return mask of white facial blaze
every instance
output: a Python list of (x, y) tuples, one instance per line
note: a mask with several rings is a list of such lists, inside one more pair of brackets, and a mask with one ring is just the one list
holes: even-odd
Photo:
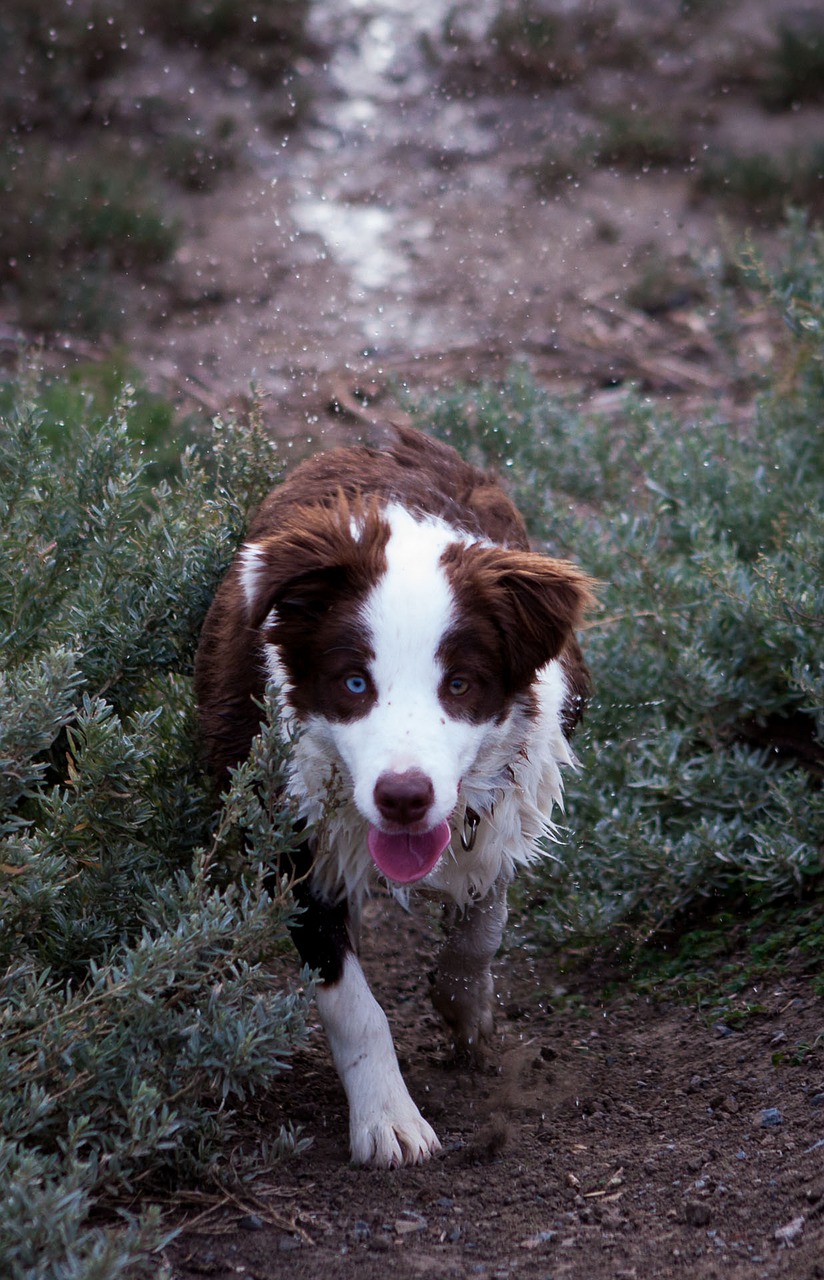
[[(367, 846), (367, 827), (383, 825), (373, 794), (380, 775), (418, 769), (433, 783), (434, 799), (424, 825), (430, 830), (451, 816), (452, 844), (425, 880), (426, 885), (463, 906), (485, 896), (498, 879), (510, 880), (516, 867), (547, 855), (546, 840), (553, 840), (552, 806), (562, 804), (563, 785), (559, 766), (575, 764), (563, 731), (561, 714), (567, 686), (561, 663), (553, 661), (537, 673), (532, 688), (539, 714), (516, 702), (504, 719), (480, 724), (449, 717), (437, 694), (445, 674), (436, 655), (456, 616), (457, 606), (440, 559), (445, 548), (459, 538), (472, 539), (435, 518), (416, 518), (394, 504), (385, 511), (392, 531), (387, 546), (387, 569), (361, 606), (359, 621), (367, 631), (375, 657), (368, 670), (378, 698), (365, 716), (347, 723), (325, 716), (320, 709), (297, 720), (289, 702), (290, 686), (281, 656), (271, 643), (265, 647), (268, 670), (284, 695), (282, 710), (286, 730), (299, 729), (291, 761), (289, 790), (298, 802), (300, 816), (320, 826), (313, 877), (319, 889), (334, 899), (341, 891), (362, 894), (374, 868)], [(460, 848), (465, 806), (483, 816), (471, 854)], [(243, 587), (254, 591), (258, 556), (254, 545), (247, 551)]]
[(417, 521), (404, 509), (393, 504), (386, 512), (392, 532), (386, 548), (387, 569), (362, 606), (361, 618), (370, 635), (375, 656), (369, 671), (377, 693), (377, 703), (364, 718), (332, 728), (335, 744), (353, 780), (355, 805), (367, 820), (380, 825), (381, 819), (374, 802), (374, 787), (381, 774), (419, 770), (432, 781), (435, 798), (426, 822), (430, 828), (449, 816), (457, 803), (460, 779), (473, 760), (484, 734), (483, 727), (450, 718), (437, 696), (444, 673), (436, 653), (454, 618), (455, 600), (440, 559), (444, 548), (456, 538), (455, 531), (434, 518)]

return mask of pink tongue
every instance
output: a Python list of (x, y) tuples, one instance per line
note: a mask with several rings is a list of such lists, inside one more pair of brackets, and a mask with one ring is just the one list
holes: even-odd
[(369, 828), (367, 840), (369, 851), (376, 865), (389, 879), (402, 884), (411, 883), (422, 878), (434, 867), (450, 840), (451, 834), (448, 821), (444, 821), (430, 831), (418, 835), (402, 834), (396, 835), (384, 833), (373, 826)]

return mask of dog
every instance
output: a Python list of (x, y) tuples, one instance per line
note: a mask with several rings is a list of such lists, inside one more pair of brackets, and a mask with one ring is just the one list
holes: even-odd
[(264, 500), (208, 611), (194, 668), (202, 733), (211, 767), (220, 779), (246, 757), (261, 720), (260, 703), (269, 680), (278, 685), (285, 728), (295, 740), (286, 786), (308, 836), (291, 862), (299, 911), (291, 933), (302, 960), (320, 974), (316, 1003), (349, 1104), (351, 1160), (383, 1169), (425, 1162), (441, 1148), (437, 1136), (413, 1101), (402, 1078), (386, 1016), (370, 991), (358, 959), (359, 909), (371, 882), (382, 879), (400, 893), (415, 885), (444, 903), (452, 923), (432, 977), (431, 996), (461, 1054), (474, 1056), (492, 1033), (494, 993), (491, 966), (506, 924), (506, 891), (517, 867), (545, 857), (554, 806), (562, 804), (561, 768), (574, 763), (568, 740), (588, 696), (589, 676), (574, 633), (592, 600), (592, 581), (573, 564), (531, 552), (523, 519), (496, 479), (462, 460), (452, 448), (410, 428), (399, 428), (390, 448), (343, 447), (305, 461)]

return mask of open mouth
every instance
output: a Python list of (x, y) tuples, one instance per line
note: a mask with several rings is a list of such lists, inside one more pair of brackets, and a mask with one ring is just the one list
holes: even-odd
[(404, 832), (397, 834), (388, 833), (370, 825), (367, 840), (369, 852), (378, 869), (389, 879), (400, 884), (408, 884), (420, 880), (431, 871), (450, 842), (451, 832), (449, 822), (445, 820), (427, 832), (413, 833)]

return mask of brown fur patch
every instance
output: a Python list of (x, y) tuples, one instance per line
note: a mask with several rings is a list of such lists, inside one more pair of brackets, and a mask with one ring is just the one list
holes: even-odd
[(281, 527), (259, 540), (252, 539), (258, 549), (254, 600), (250, 607), (250, 621), (253, 627), (260, 627), (274, 606), (280, 615), (294, 611), (301, 616), (322, 616), (330, 602), (329, 589), (338, 583), (344, 586), (349, 599), (362, 597), (376, 583), (386, 567), (385, 551), (390, 531), (376, 500), (366, 502), (359, 493), (351, 501), (340, 486), (327, 505), (302, 505), (293, 507)]
[(285, 483), (265, 499), (250, 526), (249, 541), (258, 541), (280, 526), (291, 507), (333, 506), (340, 491), (352, 503), (361, 495), (369, 495), (385, 503), (395, 499), (412, 512), (438, 516), (466, 532), (509, 547), (527, 549), (528, 539), (523, 519), (494, 476), (463, 461), (453, 448), (409, 428), (397, 428), (397, 441), (389, 451), (360, 446), (332, 450), (309, 459), (294, 470)]
[[(439, 516), (467, 533), (499, 545), (451, 549), (444, 560), (466, 620), (445, 637), (441, 654), (450, 673), (464, 674), (474, 683), (474, 695), (450, 700), (450, 713), (480, 719), (505, 711), (503, 703), (525, 693), (534, 671), (551, 657), (561, 657), (571, 690), (564, 712), (565, 726), (571, 732), (588, 691), (588, 675), (573, 633), (591, 597), (589, 579), (574, 566), (529, 553), (524, 521), (494, 476), (465, 463), (452, 448), (409, 428), (400, 428), (392, 449), (344, 448), (320, 454), (302, 464), (266, 498), (251, 521), (248, 539), (262, 547), (252, 612), (248, 610), (237, 560), (224, 578), (207, 617), (196, 661), (195, 682), (209, 762), (219, 777), (245, 757), (261, 720), (258, 706), (266, 684), (264, 643), (279, 643), (292, 682), (307, 693), (294, 695), (306, 708), (331, 695), (317, 686), (322, 668), (339, 693), (347, 671), (358, 669), (371, 655), (369, 640), (353, 620), (352, 602), (360, 600), (381, 572), (388, 530), (379, 509), (394, 499), (414, 513)], [(332, 713), (344, 718), (364, 712), (371, 703), (362, 695), (353, 703), (338, 697)], [(356, 539), (351, 533), (352, 516), (363, 522), (363, 535)], [(267, 629), (262, 625), (275, 605), (279, 621)]]
[(460, 653), (467, 653), (469, 669), (495, 667), (507, 699), (525, 691), (538, 669), (553, 659), (578, 650), (573, 633), (593, 599), (591, 580), (574, 565), (526, 551), (456, 543), (447, 548), (442, 559), (459, 607), (460, 623), (445, 638), (441, 653), (449, 664), (460, 663)]
[[(351, 504), (340, 490), (332, 507), (298, 507), (286, 527), (259, 544), (259, 597), (253, 613), (253, 624), (263, 628), (266, 641), (277, 646), (292, 688), (290, 701), (298, 715), (320, 710), (331, 720), (353, 720), (366, 714), (374, 704), (376, 695), (366, 668), (374, 656), (370, 637), (358, 620), (358, 606), (385, 570), (389, 528), (375, 501), (367, 505), (357, 497)], [(362, 675), (367, 682), (367, 692), (355, 696), (345, 688), (348, 675)], [(276, 620), (262, 626), (273, 607)]]

